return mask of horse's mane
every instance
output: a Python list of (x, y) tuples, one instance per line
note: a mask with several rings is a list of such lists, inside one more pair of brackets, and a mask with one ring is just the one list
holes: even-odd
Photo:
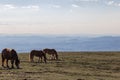
[(7, 48), (3, 49), (9, 52), (13, 50), (14, 49)]

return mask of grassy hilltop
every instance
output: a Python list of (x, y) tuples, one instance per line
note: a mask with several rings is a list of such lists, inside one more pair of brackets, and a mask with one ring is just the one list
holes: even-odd
[[(18, 54), (21, 61), (20, 67), (22, 68), (20, 69), (15, 69), (5, 70), (0, 67), (0, 80), (120, 80), (120, 52), (59, 52), (59, 59), (58, 61), (48, 60), (46, 64), (42, 62), (43, 63), (37, 63), (37, 57), (34, 58), (36, 62), (35, 63), (31, 63), (27, 60), (29, 60), (29, 55), (28, 53), (24, 53)], [(1, 61), (0, 62), (1, 65)], [(1, 57), (0, 59), (1, 60)]]

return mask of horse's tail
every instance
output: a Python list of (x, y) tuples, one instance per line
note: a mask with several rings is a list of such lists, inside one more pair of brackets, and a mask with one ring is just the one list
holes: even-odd
[(32, 50), (29, 55), (29, 61), (32, 62), (33, 60), (33, 56), (32, 52), (33, 54)]

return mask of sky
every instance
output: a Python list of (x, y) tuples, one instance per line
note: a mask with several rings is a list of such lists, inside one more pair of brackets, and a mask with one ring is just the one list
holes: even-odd
[(86, 34), (90, 35), (90, 34), (109, 35), (120, 35), (120, 0), (0, 0), (0, 34), (56, 34), (54, 35), (61, 34), (65, 35), (72, 34), (74, 35), (79, 34)]

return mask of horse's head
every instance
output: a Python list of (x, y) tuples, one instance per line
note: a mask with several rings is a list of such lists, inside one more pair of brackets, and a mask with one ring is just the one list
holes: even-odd
[(18, 59), (16, 59), (15, 62), (16, 67), (19, 69), (20, 60)]

